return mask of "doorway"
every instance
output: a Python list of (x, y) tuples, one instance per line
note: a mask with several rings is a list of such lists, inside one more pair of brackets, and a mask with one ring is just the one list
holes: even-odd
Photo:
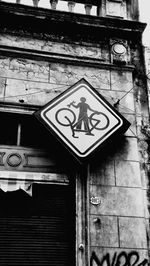
[(15, 266), (34, 266), (32, 265), (41, 266), (75, 266), (75, 198), (73, 190), (72, 190), (69, 185), (39, 184), (34, 183), (33, 186), (33, 192), (32, 197), (22, 190), (10, 192), (4, 192), (0, 190), (0, 200), (1, 204), (0, 219), (0, 265)]

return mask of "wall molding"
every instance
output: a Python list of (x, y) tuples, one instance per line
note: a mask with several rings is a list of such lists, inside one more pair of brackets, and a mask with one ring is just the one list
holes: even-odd
[(39, 60), (47, 61), (57, 63), (68, 64), (81, 66), (85, 66), (98, 68), (103, 69), (116, 69), (126, 71), (133, 71), (135, 67), (136, 66), (130, 65), (115, 65), (110, 63), (106, 63), (105, 60), (95, 58), (93, 59), (89, 57), (74, 56), (58, 53), (53, 53), (42, 51), (35, 50), (8, 46), (0, 45), (0, 55), (12, 57), (24, 58), (28, 59)]

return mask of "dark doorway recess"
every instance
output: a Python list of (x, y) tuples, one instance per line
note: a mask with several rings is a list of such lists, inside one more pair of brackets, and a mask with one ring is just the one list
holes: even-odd
[(0, 190), (0, 200), (1, 204), (0, 219), (0, 265), (15, 266), (30, 266), (34, 265), (47, 266), (66, 266), (75, 265), (74, 256), (75, 258), (75, 221), (74, 206), (75, 204), (74, 197), (69, 185), (53, 185), (33, 184), (33, 196), (31, 197), (22, 190), (6, 193)]

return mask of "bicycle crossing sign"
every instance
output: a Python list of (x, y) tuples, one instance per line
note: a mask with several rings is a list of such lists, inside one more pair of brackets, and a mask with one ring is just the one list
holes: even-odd
[(44, 106), (41, 110), (35, 112), (35, 116), (54, 134), (55, 134), (60, 141), (77, 157), (84, 158), (90, 155), (95, 149), (108, 140), (112, 136), (118, 132), (122, 133), (126, 131), (130, 124), (120, 113), (103, 98), (85, 79), (82, 79), (57, 97)]

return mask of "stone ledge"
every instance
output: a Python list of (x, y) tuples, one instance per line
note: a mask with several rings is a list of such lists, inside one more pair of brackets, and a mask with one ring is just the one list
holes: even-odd
[[(14, 4), (12, 3), (0, 2), (1, 28), (3, 23), (7, 27), (12, 29), (12, 25), (15, 24), (15, 27), (20, 28), (26, 29), (29, 33), (29, 31), (37, 32), (41, 33), (45, 32), (53, 32), (53, 34), (62, 33), (62, 28), (64, 33), (71, 35), (70, 29), (74, 28), (73, 32), (74, 38), (78, 38), (78, 33), (87, 34), (89, 35), (89, 29), (90, 31), (90, 35), (96, 36), (98, 32), (103, 31), (107, 36), (109, 27), (110, 33), (116, 33), (120, 34), (121, 32), (127, 36), (133, 38), (135, 33), (142, 33), (146, 27), (146, 23), (139, 22), (120, 19), (114, 18), (90, 16), (61, 11), (44, 9), (45, 8), (37, 8), (29, 6)], [(53, 26), (56, 28), (54, 32)], [(12, 22), (10, 26), (10, 21)], [(91, 33), (93, 29), (93, 34)], [(30, 30), (29, 29), (29, 24), (30, 26)], [(101, 38), (100, 36), (97, 38)]]
[(15, 47), (5, 46), (1, 45), (0, 48), (0, 55), (5, 56), (14, 57), (19, 56), (19, 58), (25, 58), (37, 60), (41, 60), (49, 62), (65, 63), (66, 64), (76, 65), (83, 66), (94, 67), (102, 69), (109, 69), (126, 71), (130, 71), (132, 72), (134, 70), (135, 66), (131, 65), (116, 65), (109, 63), (105, 63), (105, 60), (101, 59), (102, 58), (98, 59), (95, 58), (93, 59), (89, 57), (83, 57), (67, 55), (57, 53), (41, 52), (37, 50), (33, 50)]

